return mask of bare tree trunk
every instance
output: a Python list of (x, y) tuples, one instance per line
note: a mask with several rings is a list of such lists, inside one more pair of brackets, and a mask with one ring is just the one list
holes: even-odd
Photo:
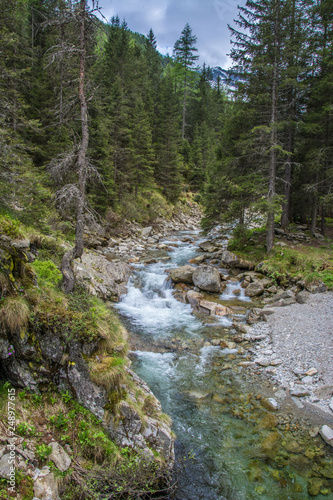
[(75, 244), (74, 248), (65, 253), (61, 265), (61, 269), (63, 276), (63, 288), (66, 293), (72, 293), (75, 281), (72, 266), (73, 260), (82, 256), (84, 249), (83, 241), (84, 225), (85, 187), (86, 189), (86, 156), (88, 147), (89, 137), (87, 106), (84, 89), (85, 77), (86, 44), (85, 35), (86, 7), (86, 0), (80, 0), (80, 15), (81, 19), (80, 32), (80, 64), (79, 87), (79, 96), (81, 112), (81, 141), (78, 153), (77, 165), (78, 183), (79, 197), (76, 212), (76, 223)]

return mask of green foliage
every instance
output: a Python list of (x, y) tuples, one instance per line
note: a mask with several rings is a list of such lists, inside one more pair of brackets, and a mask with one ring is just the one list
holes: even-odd
[(17, 425), (17, 433), (23, 436), (32, 436), (36, 435), (36, 429), (34, 425), (29, 425), (29, 424), (25, 422), (22, 422)]
[(22, 237), (21, 225), (19, 221), (16, 219), (14, 219), (7, 215), (0, 215), (0, 232), (15, 239)]
[(57, 415), (55, 415), (50, 418), (50, 422), (58, 429), (60, 429), (67, 430), (68, 426), (69, 418), (65, 417), (62, 411), (59, 411)]
[(36, 259), (32, 265), (39, 279), (43, 281), (44, 284), (52, 286), (55, 286), (59, 284), (62, 278), (62, 274), (54, 263), (50, 260), (46, 261), (41, 261)]
[(44, 462), (51, 453), (52, 451), (52, 447), (47, 445), (43, 443), (40, 445), (36, 445), (35, 452), (35, 454), (40, 461)]
[(167, 219), (171, 217), (172, 207), (157, 190), (141, 190), (135, 199), (130, 195), (124, 195), (118, 205), (118, 212), (124, 219), (133, 220), (140, 223), (148, 223), (152, 222), (158, 218), (165, 218)]

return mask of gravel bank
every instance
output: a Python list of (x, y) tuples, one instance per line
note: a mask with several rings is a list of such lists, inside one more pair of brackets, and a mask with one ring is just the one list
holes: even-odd
[(274, 308), (275, 313), (267, 317), (267, 322), (258, 323), (253, 326), (250, 331), (251, 336), (264, 337), (256, 342), (251, 352), (258, 368), (292, 396), (298, 408), (302, 408), (303, 403), (310, 403), (326, 413), (328, 418), (333, 418), (333, 291), (317, 294), (311, 294), (305, 304), (298, 303), (283, 307)]

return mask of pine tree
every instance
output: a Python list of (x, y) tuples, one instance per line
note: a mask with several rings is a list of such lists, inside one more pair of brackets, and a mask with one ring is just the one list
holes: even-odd
[(182, 138), (185, 139), (186, 135), (186, 116), (188, 96), (189, 93), (190, 73), (199, 57), (196, 53), (198, 49), (194, 46), (198, 38), (192, 34), (192, 30), (189, 24), (187, 23), (182, 31), (181, 36), (176, 42), (174, 46), (174, 59), (176, 63), (180, 67), (182, 76), (183, 101), (182, 108)]
[[(274, 229), (274, 218), (277, 200), (276, 185), (276, 180), (278, 164), (278, 159), (282, 150), (278, 135), (278, 130), (280, 118), (279, 111), (279, 86), (281, 77), (282, 65), (283, 37), (283, 5), (282, 0), (247, 0), (245, 7), (240, 7), (239, 19), (235, 23), (244, 31), (237, 31), (231, 27), (230, 29), (234, 38), (231, 56), (235, 62), (239, 80), (239, 93), (250, 101), (252, 108), (256, 107), (259, 112), (257, 124), (253, 130), (255, 136), (260, 137), (261, 143), (260, 147), (264, 149), (260, 155), (262, 162), (266, 165), (268, 189), (267, 200), (267, 225), (266, 240), (267, 252), (271, 251), (273, 245)], [(266, 147), (262, 142), (262, 137), (266, 137)], [(254, 149), (258, 147), (258, 145), (253, 144)]]
[(157, 159), (155, 167), (155, 177), (157, 184), (163, 189), (163, 193), (170, 201), (175, 201), (181, 192), (183, 180), (181, 172), (182, 168), (182, 161), (180, 153), (181, 144), (180, 127), (180, 117), (178, 111), (178, 100), (174, 88), (173, 81), (171, 76), (166, 76), (161, 83), (159, 94), (159, 101), (156, 127), (158, 132), (156, 139), (156, 155)]

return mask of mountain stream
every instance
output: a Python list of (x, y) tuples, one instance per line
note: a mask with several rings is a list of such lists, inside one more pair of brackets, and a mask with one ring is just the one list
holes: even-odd
[[(211, 345), (214, 338), (227, 338), (234, 320), (245, 323), (248, 309), (255, 306), (235, 281), (230, 282), (221, 296), (208, 294), (210, 299), (225, 305), (232, 305), (235, 316), (229, 317), (210, 316), (194, 314), (190, 305), (176, 299), (174, 289), (167, 280), (166, 270), (187, 264), (189, 260), (199, 255), (196, 248), (199, 242), (204, 240), (199, 232), (192, 231), (178, 233), (162, 242), (167, 245), (167, 251), (156, 250), (150, 264), (135, 264), (135, 270), (128, 287), (128, 293), (116, 307), (124, 322), (133, 334), (132, 368), (145, 380), (161, 403), (164, 412), (171, 416), (176, 437), (176, 463), (178, 482), (175, 500), (259, 500), (303, 500), (311, 497), (309, 492), (318, 478), (314, 466), (329, 470), (329, 462), (317, 441), (310, 440), (308, 432), (302, 431), (292, 419), (282, 426), (275, 413), (267, 410), (260, 404), (262, 387), (254, 384), (238, 364), (242, 357), (239, 353), (239, 346), (230, 348)], [(333, 492), (326, 490), (323, 482), (317, 485), (318, 499), (333, 498)], [(242, 292), (237, 296), (233, 293), (236, 288)]]

